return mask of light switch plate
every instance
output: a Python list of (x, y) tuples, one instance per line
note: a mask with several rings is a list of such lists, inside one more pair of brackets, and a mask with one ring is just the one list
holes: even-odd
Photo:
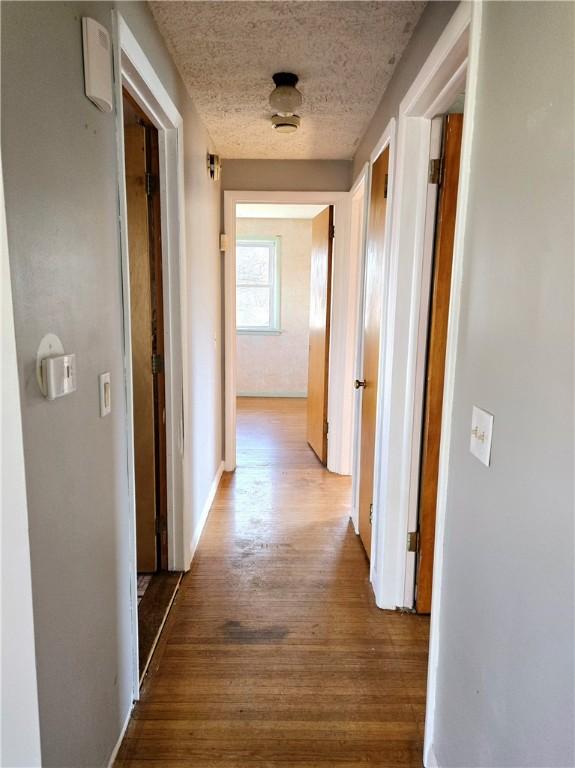
[(476, 406), (473, 405), (470, 444), (470, 452), (486, 466), (490, 466), (490, 460), (493, 424), (494, 415)]
[(110, 372), (99, 374), (99, 390), (100, 412), (100, 416), (104, 417), (111, 412), (111, 376)]

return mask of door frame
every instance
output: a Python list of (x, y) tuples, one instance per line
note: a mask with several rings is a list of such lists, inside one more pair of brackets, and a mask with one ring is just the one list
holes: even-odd
[(122, 92), (124, 87), (157, 128), (160, 174), (162, 271), (163, 277), (166, 415), (166, 441), (168, 570), (185, 570), (187, 566), (185, 543), (188, 495), (183, 470), (184, 444), (184, 419), (187, 412), (186, 395), (186, 366), (188, 342), (184, 293), (185, 279), (185, 237), (183, 119), (150, 62), (121, 14), (113, 10), (114, 68), (119, 75), (115, 80), (116, 124), (119, 206), (119, 242), (120, 246), (123, 314), (124, 383), (126, 408), (127, 465), (130, 548), (130, 574), (133, 681), (132, 685), (134, 701), (139, 697), (138, 625), (133, 403), (130, 298), (126, 187), (124, 168), (124, 126)]
[[(468, 75), (468, 56), (472, 15), (477, 20), (476, 3), (461, 2), (399, 106), (395, 197), (392, 214), (388, 301), (385, 322), (385, 349), (386, 367), (383, 394), (382, 447), (378, 494), (382, 511), (378, 516), (378, 537), (381, 547), (377, 554), (379, 573), (373, 584), (379, 608), (413, 608), (413, 589), (406, 594), (406, 587), (414, 571), (415, 555), (407, 552), (407, 533), (417, 507), (419, 479), (414, 463), (418, 466), (423, 402), (415, 397), (425, 374), (426, 333), (421, 334), (422, 286), (430, 277), (431, 261), (424, 264), (428, 166), (432, 117), (450, 106), (456, 94), (465, 88), (467, 124), (463, 139), (459, 200), (464, 201), (467, 195), (470, 142), (476, 76)], [(455, 252), (451, 294), (454, 305), (459, 301), (457, 252)], [(442, 426), (446, 442), (449, 438), (450, 404), (444, 399)], [(456, 235), (456, 251), (461, 248), (461, 236), (464, 224), (463, 209), (458, 207), (458, 225)], [(448, 343), (446, 362), (446, 388), (450, 385), (451, 348)], [(438, 502), (436, 544), (441, 542), (442, 529), (441, 510)], [(442, 555), (438, 553), (435, 568), (440, 572)], [(450, 316), (450, 334), (456, 320)], [(440, 461), (440, 476), (445, 467)], [(473, 22), (477, 32), (479, 23)]]
[(236, 467), (236, 376), (237, 354), (236, 319), (236, 207), (237, 203), (316, 204), (334, 205), (335, 235), (332, 270), (331, 330), (330, 336), (328, 398), (328, 420), (330, 427), (327, 468), (334, 473), (351, 475), (352, 456), (353, 408), (352, 388), (354, 341), (351, 345), (352, 353), (348, 351), (347, 315), (349, 299), (349, 281), (353, 276), (349, 272), (349, 192), (253, 191), (228, 191), (224, 192), (225, 249), (224, 256), (224, 441), (225, 471), (234, 471)]

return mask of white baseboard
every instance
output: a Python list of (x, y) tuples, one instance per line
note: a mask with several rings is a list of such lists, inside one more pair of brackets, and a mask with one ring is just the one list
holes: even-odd
[(209, 490), (196, 531), (194, 533), (190, 547), (189, 561), (187, 567), (188, 569), (193, 558), (198, 545), (219, 485), (222, 474), (224, 470), (224, 462), (222, 461), (217, 470)]
[(135, 702), (132, 702), (123, 725), (121, 729), (120, 734), (112, 752), (109, 760), (107, 764), (107, 768), (113, 768), (113, 765), (116, 760), (119, 750), (127, 730), (131, 717)]
[(287, 392), (275, 391), (273, 392), (238, 392), (236, 397), (270, 398), (307, 398), (307, 392)]

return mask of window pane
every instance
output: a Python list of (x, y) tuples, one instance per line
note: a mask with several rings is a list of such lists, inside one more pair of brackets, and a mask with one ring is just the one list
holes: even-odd
[(268, 285), (270, 280), (270, 247), (267, 245), (238, 245), (236, 253), (237, 255), (237, 285), (248, 284)]
[(269, 288), (265, 287), (247, 287), (237, 286), (237, 327), (247, 327), (251, 328), (270, 327), (270, 295)]

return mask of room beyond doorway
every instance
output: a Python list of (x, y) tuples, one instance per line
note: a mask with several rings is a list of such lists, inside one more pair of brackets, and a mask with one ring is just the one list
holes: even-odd
[[(318, 421), (320, 431), (329, 430), (329, 438), (324, 456), (318, 441), (308, 434), (308, 440), (329, 470), (341, 474), (352, 474), (353, 391), (349, 384), (353, 379), (353, 360), (355, 339), (348, 333), (350, 316), (355, 322), (355, 308), (348, 300), (356, 292), (351, 288), (356, 272), (347, 256), (349, 195), (342, 192), (248, 192), (225, 191), (224, 196), (226, 230), (225, 251), (225, 470), (234, 471), (236, 464), (236, 395), (241, 394), (265, 394), (240, 381), (238, 349), (246, 344), (237, 332), (237, 276), (238, 262), (237, 245), (242, 217), (238, 218), (239, 206), (291, 207), (293, 218), (295, 208), (333, 206), (333, 273), (331, 279), (326, 278), (326, 283), (331, 290), (331, 306), (327, 307), (325, 343), (329, 356), (325, 366), (326, 396), (323, 401), (326, 411)], [(307, 396), (309, 382), (307, 378), (309, 368), (305, 371), (306, 383), (299, 394)], [(276, 395), (292, 394), (276, 387)], [(270, 323), (270, 333), (278, 332)], [(300, 365), (300, 374), (305, 369)]]
[(307, 406), (306, 432), (308, 445), (323, 465), (327, 466), (328, 450), (328, 417), (331, 338), (333, 245), (334, 241), (333, 206), (327, 205), (249, 205), (236, 207), (236, 316), (237, 396), (282, 397), (305, 398)]

